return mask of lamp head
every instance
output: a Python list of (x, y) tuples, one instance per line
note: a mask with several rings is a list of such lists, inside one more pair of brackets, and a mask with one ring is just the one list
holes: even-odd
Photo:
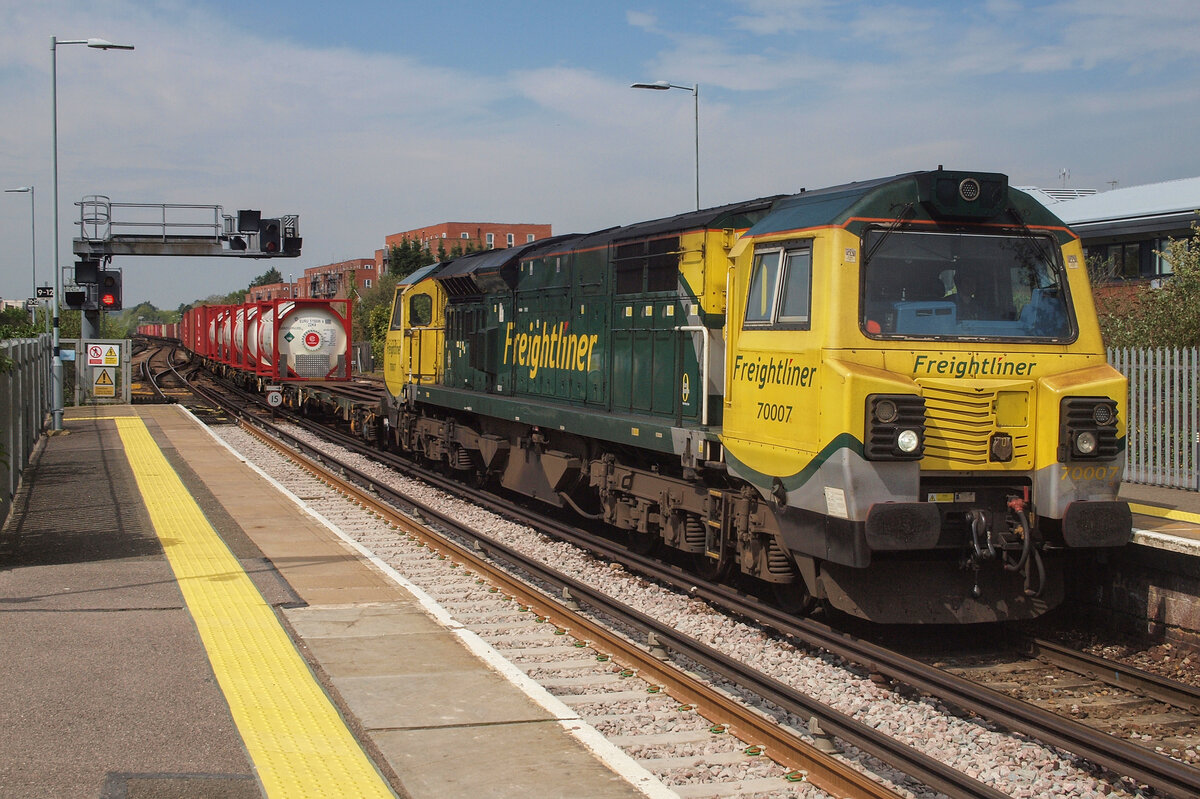
[(3, 190), (7, 193), (27, 193), (32, 191), (32, 187), (26, 186), (22, 186), (16, 188)]
[(87, 47), (104, 50), (114, 49), (125, 50), (135, 50), (133, 45), (116, 44), (104, 39), (96, 38), (90, 38), (86, 40)]
[(658, 90), (667, 90), (671, 87), (668, 81), (658, 81), (653, 83), (635, 83), (631, 85), (631, 88)]

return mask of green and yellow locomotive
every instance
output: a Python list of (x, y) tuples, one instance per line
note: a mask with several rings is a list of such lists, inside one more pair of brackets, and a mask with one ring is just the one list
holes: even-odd
[(663, 544), (691, 554), (700, 570), (713, 577), (739, 571), (772, 584), (801, 608), (819, 598), (846, 612), (881, 622), (972, 622), (1034, 617), (1062, 600), (1064, 570), (1072, 558), (1129, 541), (1130, 511), (1117, 497), (1124, 464), (1126, 379), (1106, 364), (1080, 243), (1061, 221), (998, 174), (938, 170), (740, 203), (590, 234), (566, 236), (441, 262), (411, 277), (397, 291), (386, 355), (388, 443), (628, 532), (631, 545), (643, 550)]

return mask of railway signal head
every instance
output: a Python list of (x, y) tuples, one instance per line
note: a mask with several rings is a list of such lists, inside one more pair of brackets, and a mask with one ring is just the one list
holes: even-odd
[(98, 288), (98, 306), (100, 310), (122, 310), (122, 287), (121, 272), (105, 270), (101, 272)]
[(282, 228), (280, 218), (261, 219), (259, 230), (259, 251), (265, 254), (274, 255), (281, 253), (282, 237)]

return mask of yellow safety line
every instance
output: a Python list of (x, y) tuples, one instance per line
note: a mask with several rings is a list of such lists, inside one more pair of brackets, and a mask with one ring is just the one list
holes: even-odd
[(1200, 524), (1200, 514), (1193, 513), (1185, 511), (1168, 509), (1155, 506), (1134, 503), (1130, 503), (1130, 508), (1132, 512), (1140, 514), (1164, 518), (1176, 521), (1182, 521)]
[(268, 797), (321, 797), (326, 796), (395, 797), (313, 676), (281, 624), (223, 541), (219, 538), (154, 441), (141, 417), (114, 417), (141, 494), (209, 656), (214, 671)]

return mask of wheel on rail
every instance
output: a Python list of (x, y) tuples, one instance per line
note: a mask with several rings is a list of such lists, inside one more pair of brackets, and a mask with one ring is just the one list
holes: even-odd
[(790, 614), (798, 616), (808, 616), (818, 607), (818, 600), (812, 596), (802, 578), (798, 574), (792, 583), (770, 583), (772, 596), (780, 609)]
[(709, 582), (725, 582), (733, 572), (734, 558), (728, 553), (720, 558), (713, 558), (704, 553), (696, 553), (691, 556), (693, 569), (698, 576)]
[(648, 556), (657, 551), (662, 540), (660, 536), (656, 533), (651, 532), (647, 533), (634, 530), (626, 530), (625, 543), (627, 548), (636, 554), (643, 556)]

